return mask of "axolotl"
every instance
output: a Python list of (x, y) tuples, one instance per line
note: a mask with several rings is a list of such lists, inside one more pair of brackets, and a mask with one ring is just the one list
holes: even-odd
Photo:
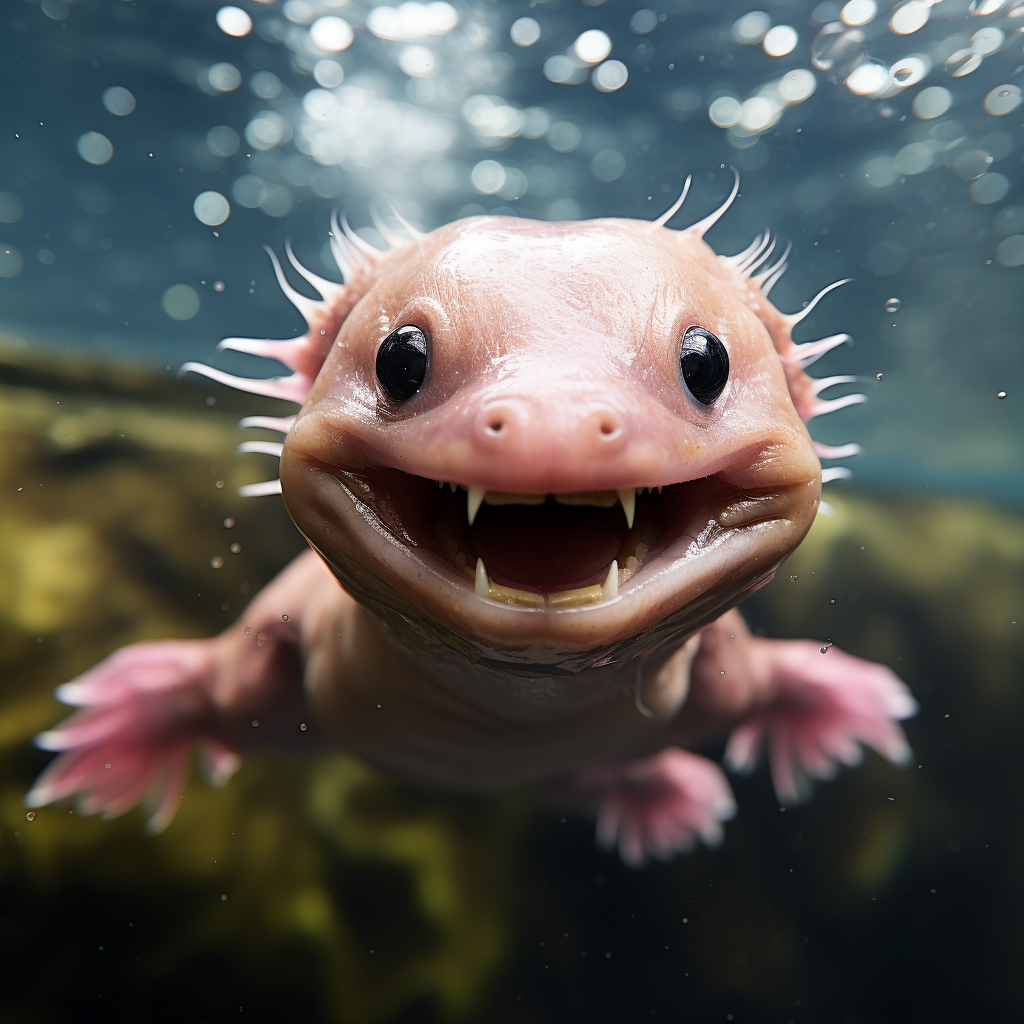
[(598, 839), (633, 865), (719, 840), (736, 804), (722, 767), (691, 749), (726, 736), (725, 763), (735, 771), (751, 770), (766, 743), (778, 798), (791, 802), (870, 746), (896, 763), (910, 755), (900, 722), (916, 710), (908, 688), (889, 670), (815, 641), (775, 641), (751, 635), (735, 606), (768, 581), (805, 535), (820, 508), (823, 458), (844, 458), (857, 448), (814, 445), (804, 422), (859, 398), (821, 399), (818, 392), (849, 377), (811, 380), (804, 368), (847, 336), (795, 344), (791, 332), (835, 282), (797, 314), (782, 314), (767, 298), (785, 268), (766, 232), (735, 257), (718, 256), (702, 238), (738, 194), (738, 177), (726, 204), (686, 230), (668, 228), (688, 192), (657, 220), (601, 219), (561, 224), (490, 215), (461, 220), (424, 234), (407, 223), (382, 252), (332, 216), (331, 244), (345, 283), (324, 280), (287, 255), (319, 300), (295, 290), (270, 249), (279, 284), (306, 320), (308, 332), (288, 342), (230, 338), (220, 345), (282, 361), (291, 374), (248, 381), (196, 363), (185, 367), (232, 386), (300, 404), (296, 417), (244, 420), (285, 433), (283, 444), (249, 441), (243, 448), (280, 455), (280, 478), (248, 488), (249, 494), (279, 493), (310, 547), (254, 598), (237, 623), (217, 638), (138, 643), (121, 649), (57, 694), (79, 710), (36, 742), (59, 753), (26, 799), (34, 806), (77, 795), (82, 811), (119, 815), (147, 798), (155, 805), (150, 827), (164, 828), (180, 803), (190, 753), (198, 744), (213, 780), (225, 782), (254, 741), (253, 720), (288, 731), (309, 717), (328, 741), (374, 765), (427, 783), (471, 790), (530, 787), (596, 815)]

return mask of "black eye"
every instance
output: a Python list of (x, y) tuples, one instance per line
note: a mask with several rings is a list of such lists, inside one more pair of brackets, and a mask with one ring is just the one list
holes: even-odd
[(426, 336), (420, 328), (413, 325), (404, 325), (387, 336), (379, 348), (376, 359), (376, 375), (385, 393), (395, 402), (405, 401), (417, 392), (425, 378), (428, 356), (428, 344)]
[(710, 405), (719, 397), (728, 379), (729, 369), (728, 353), (720, 340), (714, 335), (700, 327), (690, 326), (684, 334), (680, 356), (681, 373), (686, 386), (695, 399), (701, 404)]

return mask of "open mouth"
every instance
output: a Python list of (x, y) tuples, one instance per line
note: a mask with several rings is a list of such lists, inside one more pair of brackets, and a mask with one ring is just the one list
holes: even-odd
[(358, 502), (361, 514), (414, 548), (423, 562), (453, 585), (473, 592), (480, 598), (513, 607), (553, 611), (590, 606), (614, 600), (625, 585), (639, 583), (681, 557), (711, 544), (722, 531), (779, 516), (778, 494), (752, 494), (714, 476), (660, 487), (549, 494), (510, 494), (447, 481), (430, 480), (393, 469), (382, 468), (361, 473), (334, 471)]

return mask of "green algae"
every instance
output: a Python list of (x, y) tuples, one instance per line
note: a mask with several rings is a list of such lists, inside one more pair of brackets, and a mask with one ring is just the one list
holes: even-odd
[[(833, 487), (834, 518), (821, 518), (779, 576), (744, 607), (752, 625), (772, 636), (812, 636), (892, 666), (911, 684), (923, 711), (908, 727), (916, 761), (902, 772), (869, 754), (863, 766), (818, 789), (811, 805), (779, 813), (763, 772), (735, 782), (741, 808), (723, 847), (636, 874), (592, 848), (591, 825), (533, 808), (517, 796), (468, 797), (417, 790), (338, 754), (301, 750), (250, 756), (226, 789), (210, 789), (193, 777), (174, 823), (160, 837), (147, 836), (141, 811), (112, 822), (80, 817), (67, 805), (40, 809), (29, 821), (22, 797), (49, 755), (31, 748), (31, 737), (64, 714), (51, 690), (126, 642), (153, 637), (208, 635), (224, 627), (302, 544), (277, 499), (239, 500), (235, 488), (272, 472), (264, 457), (236, 456), (238, 415), (261, 405), (131, 368), (43, 364), (12, 350), (0, 360), (0, 795), (0, 935), (11, 984), (0, 993), (0, 1019), (31, 1022), (79, 1019), (366, 1021), (633, 1019), (630, 1008), (648, 1006), (669, 1017), (685, 1002), (694, 1020), (719, 1019), (741, 1007), (747, 1020), (952, 1019), (984, 984), (983, 1005), (1019, 1013), (1024, 993), (1013, 979), (1024, 951), (995, 896), (1018, 901), (1022, 835), (1009, 808), (1022, 780), (1016, 742), (1024, 717), (1020, 681), (1024, 652), (1024, 520), (1014, 512), (930, 494), (873, 496)], [(900, 1002), (916, 962), (953, 955), (981, 980), (962, 994), (955, 984)]]

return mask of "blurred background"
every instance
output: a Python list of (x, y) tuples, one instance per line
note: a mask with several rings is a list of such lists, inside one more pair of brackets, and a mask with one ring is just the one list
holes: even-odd
[[(0, 941), (6, 967), (0, 1017), (13, 1021), (118, 1020), (505, 1021), (674, 1019), (802, 1022), (1013, 1019), (1024, 1010), (1020, 828), (1021, 626), (1024, 610), (1024, 429), (1020, 399), (1024, 263), (1023, 0), (715, 3), (676, 0), (651, 9), (619, 0), (371, 4), (351, 0), (292, 0), (224, 6), (204, 0), (8, 0), (0, 13), (0, 595)], [(294, 337), (303, 325), (277, 286), (262, 244), (294, 250), (315, 273), (338, 279), (327, 235), (334, 209), (378, 247), (399, 227), (390, 204), (422, 229), (485, 211), (544, 219), (659, 215), (695, 175), (678, 227), (712, 211), (730, 190), (733, 166), (742, 174), (742, 195), (706, 238), (720, 253), (740, 252), (766, 226), (794, 252), (771, 300), (794, 312), (834, 279), (852, 276), (797, 328), (798, 341), (845, 330), (854, 340), (823, 358), (814, 373), (858, 376), (828, 396), (865, 392), (870, 400), (811, 424), (816, 439), (865, 449), (825, 494), (832, 507), (777, 579), (743, 607), (753, 627), (770, 636), (814, 636), (895, 668), (922, 704), (908, 728), (916, 759), (902, 772), (873, 757), (783, 813), (763, 772), (734, 782), (741, 809), (721, 848), (635, 872), (594, 848), (591, 825), (514, 794), (483, 799), (422, 792), (339, 756), (253, 756), (224, 791), (193, 783), (171, 828), (151, 839), (139, 813), (111, 823), (78, 817), (67, 805), (27, 814), (22, 795), (47, 759), (30, 738), (62, 715), (51, 690), (126, 642), (153, 637), (214, 634), (303, 546), (277, 498), (239, 499), (237, 488), (275, 473), (266, 455), (235, 455), (240, 415), (291, 409), (175, 373), (186, 359), (259, 375), (272, 372), (246, 356), (212, 351), (223, 336)]]

